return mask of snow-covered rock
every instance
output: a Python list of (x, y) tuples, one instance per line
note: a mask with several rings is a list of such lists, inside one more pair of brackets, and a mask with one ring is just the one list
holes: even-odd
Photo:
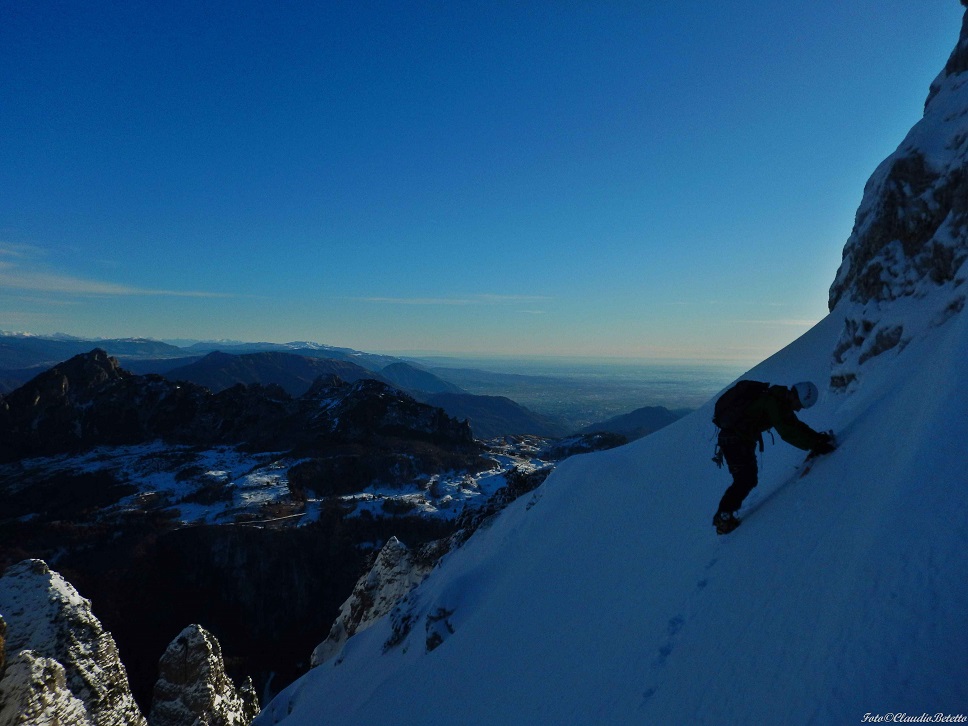
[[(342, 604), (340, 612), (326, 639), (316, 647), (311, 656), (311, 666), (315, 667), (338, 656), (350, 637), (368, 628), (384, 616), (389, 615), (394, 623), (394, 630), (384, 647), (390, 648), (403, 639), (415, 625), (408, 596), (427, 576), (447, 554), (463, 545), (477, 529), (485, 526), (502, 510), (519, 497), (534, 490), (550, 474), (551, 468), (547, 466), (526, 471), (514, 469), (505, 477), (505, 486), (498, 490), (485, 507), (465, 510), (457, 520), (458, 529), (448, 537), (429, 542), (413, 551), (394, 536), (381, 549), (370, 568), (357, 582), (349, 598)], [(429, 651), (435, 648), (452, 632), (449, 617), (454, 612), (441, 609), (425, 618), (426, 646)], [(595, 436), (581, 437), (587, 440)]]
[(343, 604), (326, 640), (319, 644), (312, 653), (311, 663), (315, 667), (337, 656), (348, 639), (356, 633), (365, 630), (377, 620), (387, 614), (415, 587), (424, 579), (433, 567), (434, 562), (417, 556), (401, 541), (393, 537), (383, 546), (369, 571), (358, 580), (350, 596)]
[[(932, 83), (922, 119), (914, 126), (895, 152), (880, 164), (867, 183), (852, 233), (844, 248), (843, 262), (830, 289), (829, 308), (844, 319), (844, 328), (835, 349), (832, 381), (839, 390), (851, 387), (864, 363), (889, 351), (899, 351), (928, 327), (942, 323), (965, 307), (968, 252), (968, 18), (966, 14), (959, 41), (944, 69)], [(918, 299), (916, 315), (911, 313), (913, 307), (891, 304), (906, 298)]]
[[(8, 662), (3, 680), (0, 684), (0, 703), (9, 703), (14, 699), (40, 714), (33, 723), (56, 723), (58, 714), (76, 712), (78, 702), (94, 726), (142, 726), (146, 723), (131, 694), (126, 673), (113, 638), (93, 614), (90, 601), (80, 596), (74, 587), (40, 560), (26, 560), (9, 568), (0, 580), (0, 612), (7, 624), (5, 644)], [(52, 711), (36, 711), (48, 707)], [(69, 719), (60, 723), (75, 723)]]
[(181, 632), (167, 648), (159, 663), (159, 674), (148, 722), (150, 726), (247, 726), (259, 712), (258, 700), (250, 679), (238, 690), (226, 674), (220, 645), (215, 637), (199, 625), (190, 625)]
[(69, 724), (73, 726), (93, 726), (84, 704), (67, 689), (65, 668), (54, 659), (42, 657), (30, 650), (22, 650), (13, 658), (4, 676), (0, 681), (0, 726), (23, 726), (43, 724)]

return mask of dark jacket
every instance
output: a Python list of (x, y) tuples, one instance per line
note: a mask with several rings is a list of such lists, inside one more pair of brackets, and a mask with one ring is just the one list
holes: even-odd
[(825, 437), (798, 419), (789, 398), (789, 389), (783, 386), (775, 385), (749, 404), (741, 421), (731, 433), (753, 442), (760, 441), (762, 433), (774, 428), (782, 439), (793, 446), (808, 451), (825, 441)]

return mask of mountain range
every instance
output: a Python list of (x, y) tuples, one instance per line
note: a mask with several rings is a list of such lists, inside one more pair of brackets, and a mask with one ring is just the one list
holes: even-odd
[[(662, 421), (671, 421), (686, 411), (674, 413), (657, 406), (643, 425), (630, 425), (629, 420), (607, 420), (579, 427), (560, 417), (536, 413), (505, 396), (471, 394), (446, 378), (450, 372), (499, 385), (509, 376), (490, 372), (441, 369), (432, 371), (417, 363), (353, 350), (303, 342), (284, 344), (258, 343), (235, 343), (219, 347), (214, 343), (197, 343), (185, 348), (145, 339), (92, 340), (53, 338), (15, 334), (0, 334), (0, 395), (11, 392), (63, 359), (51, 359), (61, 354), (77, 355), (98, 347), (119, 360), (127, 371), (141, 375), (156, 374), (169, 380), (190, 382), (218, 393), (238, 384), (278, 385), (294, 398), (304, 394), (318, 376), (336, 375), (348, 382), (369, 379), (388, 383), (422, 401), (444, 409), (451, 417), (468, 420), (476, 436), (483, 439), (507, 435), (529, 434), (548, 437), (563, 437), (579, 430), (621, 434), (632, 440), (657, 429)], [(640, 418), (647, 414), (640, 410), (633, 415)]]

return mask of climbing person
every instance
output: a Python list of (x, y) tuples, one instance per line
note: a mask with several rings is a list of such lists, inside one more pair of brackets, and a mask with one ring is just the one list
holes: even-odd
[(810, 452), (811, 456), (826, 454), (835, 449), (833, 435), (815, 431), (797, 418), (796, 412), (814, 405), (818, 398), (818, 389), (812, 382), (804, 381), (788, 387), (743, 379), (722, 394), (715, 405), (713, 422), (720, 428), (714, 460), (721, 468), (724, 460), (734, 480), (722, 497), (713, 521), (718, 534), (727, 534), (739, 526), (740, 521), (735, 515), (746, 497), (757, 484), (758, 477), (756, 448), (763, 450), (762, 434), (772, 428), (789, 444)]

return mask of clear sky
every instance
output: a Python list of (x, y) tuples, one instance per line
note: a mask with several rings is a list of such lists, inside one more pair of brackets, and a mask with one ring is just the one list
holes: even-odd
[(964, 8), (955, 0), (671, 0), (391, 2), (350, 1), (82, 2), (0, 0), (0, 329), (103, 337), (208, 338), (273, 341), (308, 340), (372, 351), (420, 351), (759, 360), (791, 341), (825, 315), (827, 296), (867, 178), (920, 117), (929, 86), (955, 45)]

